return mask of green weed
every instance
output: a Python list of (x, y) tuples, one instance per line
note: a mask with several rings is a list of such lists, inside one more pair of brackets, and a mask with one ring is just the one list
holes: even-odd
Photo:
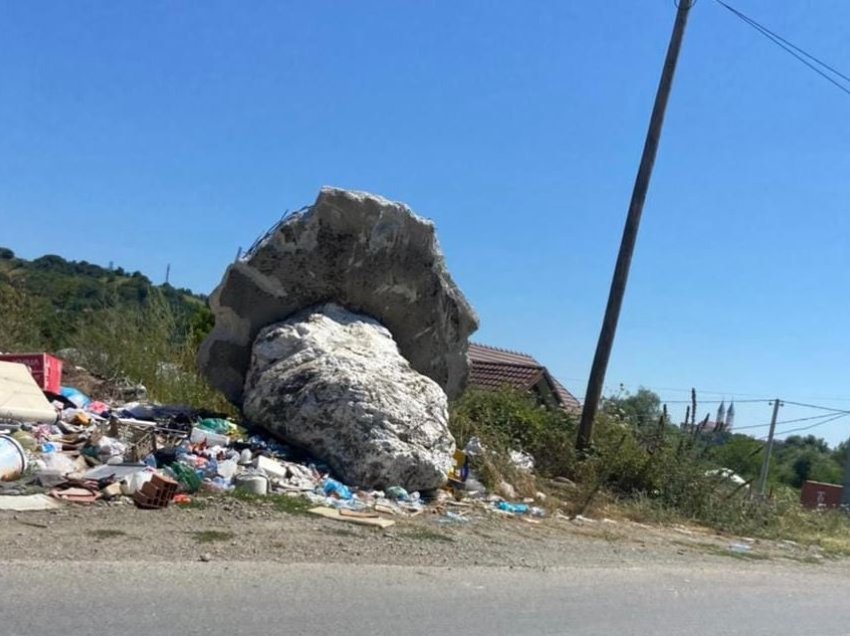
[(226, 541), (234, 539), (236, 535), (232, 532), (228, 531), (210, 530), (206, 530), (200, 531), (191, 532), (196, 542), (201, 543), (208, 543)]

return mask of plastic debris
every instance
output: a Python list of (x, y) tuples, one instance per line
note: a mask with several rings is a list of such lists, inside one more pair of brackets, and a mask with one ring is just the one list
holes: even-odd
[(348, 487), (343, 484), (342, 483), (331, 478), (325, 478), (322, 488), (325, 495), (330, 496), (334, 496), (339, 499), (346, 500), (352, 499), (352, 494)]
[(501, 511), (519, 515), (526, 514), (529, 510), (528, 505), (524, 504), (512, 504), (506, 501), (500, 501), (496, 504), (496, 508)]

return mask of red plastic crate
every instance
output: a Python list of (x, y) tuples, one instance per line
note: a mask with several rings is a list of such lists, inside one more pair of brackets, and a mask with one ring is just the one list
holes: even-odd
[(0, 360), (25, 364), (36, 382), (43, 390), (58, 394), (61, 386), (62, 366), (62, 360), (45, 353), (23, 353), (19, 354), (0, 354)]

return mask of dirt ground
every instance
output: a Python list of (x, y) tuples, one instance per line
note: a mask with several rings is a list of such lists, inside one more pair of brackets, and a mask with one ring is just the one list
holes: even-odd
[(427, 511), (414, 518), (395, 517), (397, 524), (385, 530), (317, 517), (299, 509), (286, 511), (264, 500), (247, 501), (224, 495), (197, 497), (190, 506), (172, 506), (164, 510), (141, 510), (128, 503), (99, 503), (86, 507), (68, 503), (58, 510), (39, 512), (0, 512), (0, 560), (148, 561), (266, 561), (294, 563), (327, 563), (542, 568), (578, 565), (638, 566), (644, 562), (707, 562), (730, 559), (791, 561), (815, 565), (837, 563), (817, 547), (720, 535), (704, 528), (677, 526), (664, 527), (603, 518), (570, 520), (559, 516), (538, 520), (507, 517), (479, 508), (453, 508), (464, 515), (467, 522), (448, 521), (445, 516)]

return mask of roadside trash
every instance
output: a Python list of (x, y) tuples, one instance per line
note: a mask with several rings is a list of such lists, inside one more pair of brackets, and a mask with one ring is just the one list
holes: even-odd
[(395, 521), (379, 517), (367, 517), (355, 516), (350, 514), (343, 514), (347, 511), (342, 511), (334, 508), (324, 507), (318, 507), (309, 509), (309, 513), (324, 517), (330, 519), (362, 525), (375, 526), (383, 529), (395, 525)]
[(469, 523), (469, 519), (458, 513), (453, 511), (446, 511), (443, 516), (438, 519), (437, 522), (443, 524)]
[(386, 496), (390, 499), (400, 501), (409, 501), (411, 497), (409, 493), (403, 488), (399, 486), (390, 486), (385, 491)]
[(50, 495), (56, 498), (73, 503), (88, 505), (92, 504), (102, 496), (99, 492), (93, 492), (85, 488), (77, 487), (68, 487), (70, 488), (55, 489), (50, 492)]
[(236, 490), (250, 494), (257, 495), (264, 495), (268, 494), (269, 486), (269, 479), (265, 476), (258, 473), (249, 474), (249, 473), (238, 475), (234, 478), (234, 485)]
[(56, 418), (56, 409), (46, 398), (41, 387), (35, 381), (25, 365), (14, 362), (0, 361), (0, 419), (18, 422), (53, 422)]
[(132, 495), (141, 490), (144, 485), (153, 478), (154, 474), (155, 473), (142, 470), (143, 471), (136, 471), (125, 476), (120, 482), (120, 487), (124, 495)]
[(38, 444), (34, 437), (29, 432), (22, 430), (18, 430), (11, 434), (12, 439), (18, 442), (23, 449), (29, 451), (35, 450), (38, 446)]
[(157, 474), (153, 474), (150, 480), (145, 482), (140, 489), (133, 494), (133, 498), (137, 506), (141, 508), (155, 509), (167, 507), (176, 493), (178, 485), (177, 482), (169, 478)]
[[(412, 518), (426, 511), (434, 511), (436, 524), (464, 524), (472, 521), (468, 509), (499, 509), (504, 514), (530, 518), (542, 514), (542, 509), (532, 508), (507, 497), (490, 499), (469, 465), (469, 457), (484, 450), (476, 439), (469, 442), (470, 454), (458, 450), (448, 486), (423, 496), (398, 484), (378, 490), (341, 482), (329, 466), (312, 458), (301, 448), (292, 447), (254, 429), (245, 429), (220, 414), (179, 405), (161, 405), (144, 402), (116, 403), (91, 390), (91, 397), (73, 387), (64, 387), (63, 393), (41, 393), (26, 368), (11, 362), (0, 368), (0, 380), (5, 377), (23, 378), (34, 404), (32, 419), (14, 419), (0, 425), (0, 447), (0, 478), (3, 482), (0, 510), (48, 510), (70, 504), (104, 506), (132, 502), (140, 509), (160, 509), (172, 505), (188, 505), (197, 492), (220, 493), (233, 490), (259, 497), (274, 494), (310, 501), (314, 515), (345, 522), (384, 528), (393, 524), (391, 518)], [(121, 395), (115, 386), (107, 396)]]
[(202, 481), (198, 474), (191, 468), (185, 464), (179, 462), (175, 462), (170, 466), (170, 470), (176, 480), (185, 492), (190, 493), (195, 493), (201, 488)]
[(523, 514), (528, 513), (529, 509), (528, 505), (524, 504), (512, 504), (508, 502), (504, 501), (500, 501), (496, 504), (496, 508), (501, 511), (506, 512), (513, 514)]
[(215, 418), (202, 419), (197, 423), (197, 427), (204, 430), (221, 435), (228, 435), (235, 427), (235, 425), (226, 420)]
[(348, 487), (341, 483), (331, 478), (325, 478), (323, 485), (323, 491), (326, 496), (334, 496), (339, 499), (346, 500), (352, 499), (352, 494)]
[(0, 435), (0, 481), (11, 481), (19, 478), (27, 467), (27, 458), (24, 449), (13, 437), (5, 435)]
[(58, 508), (60, 504), (46, 495), (42, 494), (34, 494), (32, 495), (0, 495), (0, 510), (4, 510), (20, 512), (44, 510), (48, 510)]
[(269, 478), (282, 480), (286, 479), (288, 472), (286, 467), (276, 460), (263, 456), (259, 456), (255, 458), (255, 464), (256, 468), (264, 472)]
[(19, 353), (15, 354), (0, 354), (0, 361), (14, 363), (23, 365), (40, 389), (54, 393), (59, 393), (61, 382), (63, 361), (46, 353)]
[(544, 517), (546, 516), (546, 512), (543, 508), (537, 507), (531, 507), (529, 510), (531, 516), (536, 517)]
[(731, 552), (739, 554), (749, 553), (751, 549), (750, 545), (743, 543), (733, 543), (728, 546), (728, 548)]
[(194, 427), (191, 432), (190, 441), (195, 444), (204, 443), (208, 446), (227, 446), (230, 442), (230, 438), (226, 435), (215, 433), (198, 427)]
[(74, 404), (77, 408), (84, 409), (91, 402), (90, 398), (77, 389), (70, 387), (61, 387), (59, 394)]
[(534, 469), (534, 458), (530, 454), (515, 450), (511, 450), (509, 456), (511, 463), (519, 470), (526, 472), (532, 472)]
[(485, 449), (478, 437), (471, 437), (462, 451), (466, 454), (465, 455), (473, 457), (483, 455), (485, 451)]
[(229, 480), (233, 478), (238, 468), (238, 463), (234, 460), (229, 459), (217, 463), (217, 475)]

